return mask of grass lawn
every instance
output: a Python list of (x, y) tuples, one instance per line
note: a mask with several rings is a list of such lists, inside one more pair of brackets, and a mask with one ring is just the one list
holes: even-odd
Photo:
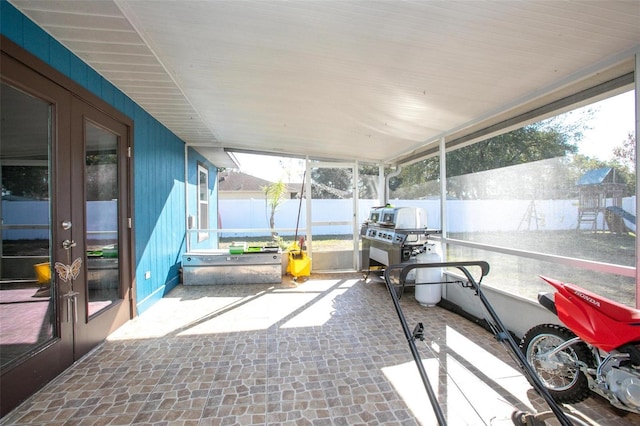
[[(626, 277), (589, 271), (542, 261), (494, 252), (451, 245), (448, 252), (447, 260), (483, 260), (489, 262), (491, 269), (490, 274), (484, 279), (484, 284), (534, 300), (540, 291), (551, 291), (551, 287), (540, 279), (538, 275), (544, 275), (574, 283), (594, 292), (630, 306), (635, 306), (635, 279)], [(636, 256), (635, 246), (636, 240), (634, 234), (616, 234), (605, 232), (597, 232), (569, 230), (561, 231), (477, 232), (479, 233), (449, 234), (449, 238), (469, 241), (511, 249), (515, 249), (626, 266), (634, 267)], [(352, 235), (313, 235), (313, 251), (352, 250)], [(223, 240), (220, 247), (226, 247), (233, 241), (244, 241), (251, 245), (261, 245), (271, 242), (271, 237), (242, 239), (237, 237)], [(293, 236), (285, 236), (284, 241), (289, 245), (293, 240)]]
[[(602, 273), (554, 263), (483, 250), (479, 250), (456, 246), (449, 246), (448, 260), (486, 260), (492, 269), (484, 281), (489, 285), (536, 301), (538, 291), (551, 291), (552, 287), (542, 281), (538, 275), (543, 275), (573, 283), (593, 292), (630, 306), (635, 306), (635, 278)], [(624, 266), (635, 267), (636, 252), (635, 248), (636, 240), (633, 234), (616, 234), (605, 232), (571, 231), (522, 231), (514, 233), (473, 233), (452, 235), (448, 237), (502, 247), (522, 250)]]

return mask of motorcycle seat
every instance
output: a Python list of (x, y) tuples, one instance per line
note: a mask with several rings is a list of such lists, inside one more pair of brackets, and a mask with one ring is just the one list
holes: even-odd
[(635, 323), (640, 324), (640, 310), (630, 307), (606, 298), (591, 292), (571, 283), (561, 283), (570, 293), (582, 299), (587, 303), (594, 307), (607, 316), (616, 321), (623, 323)]

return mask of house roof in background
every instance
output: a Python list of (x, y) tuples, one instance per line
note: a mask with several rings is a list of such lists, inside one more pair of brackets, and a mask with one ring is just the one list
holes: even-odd
[[(222, 171), (218, 173), (218, 192), (229, 192), (264, 192), (264, 188), (273, 182), (244, 173), (235, 171)], [(286, 183), (288, 194), (294, 194), (297, 196), (301, 189), (303, 183)]]
[(263, 188), (272, 183), (272, 182), (244, 173), (232, 171), (224, 171), (218, 173), (218, 191), (234, 191), (257, 192), (263, 192)]

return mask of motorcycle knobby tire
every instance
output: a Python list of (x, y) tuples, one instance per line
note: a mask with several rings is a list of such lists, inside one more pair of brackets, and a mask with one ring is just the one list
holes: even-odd
[[(566, 341), (576, 337), (569, 329), (555, 324), (542, 324), (534, 327), (525, 333), (520, 344), (520, 349), (542, 383), (557, 403), (577, 403), (589, 398), (590, 392), (587, 377), (579, 368), (577, 362), (579, 361), (589, 366), (593, 366), (593, 357), (587, 345), (582, 342), (572, 345), (559, 353), (547, 365), (537, 360), (535, 356), (549, 351)], [(561, 363), (564, 357), (567, 363)]]

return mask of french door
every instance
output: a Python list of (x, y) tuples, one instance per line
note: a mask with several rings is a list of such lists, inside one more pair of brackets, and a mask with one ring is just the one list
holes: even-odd
[(0, 151), (0, 175), (2, 183), (2, 245), (0, 249), (0, 371), (1, 416), (6, 413), (98, 344), (111, 332), (132, 317), (132, 294), (129, 154), (131, 125), (89, 104), (70, 91), (2, 51)]
[[(68, 224), (62, 226), (70, 226), (71, 236), (60, 243), (66, 253), (63, 264), (54, 269), (63, 286), (70, 291), (63, 294), (69, 315), (65, 319), (74, 322), (74, 354), (76, 359), (86, 353), (132, 316), (130, 280), (130, 244), (128, 188), (129, 172), (129, 127), (117, 121), (76, 97), (72, 98), (71, 154), (71, 179), (69, 186), (71, 193), (71, 209)], [(64, 276), (78, 268), (78, 277), (74, 283), (73, 276)]]

